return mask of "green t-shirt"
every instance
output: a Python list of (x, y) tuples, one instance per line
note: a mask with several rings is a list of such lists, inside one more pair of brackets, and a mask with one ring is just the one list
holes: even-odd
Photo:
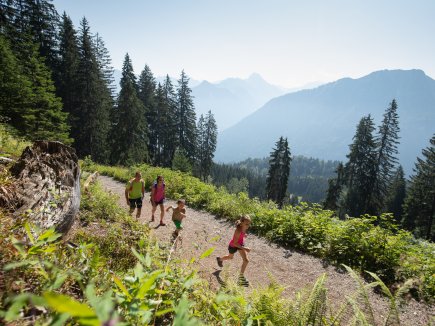
[(142, 197), (142, 191), (143, 181), (141, 178), (141, 180), (137, 182), (133, 180), (133, 181), (127, 183), (126, 188), (129, 192), (129, 199), (137, 199)]

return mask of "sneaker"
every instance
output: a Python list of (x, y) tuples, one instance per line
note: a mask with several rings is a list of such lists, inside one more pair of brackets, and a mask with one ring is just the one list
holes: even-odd
[(237, 283), (240, 286), (249, 287), (249, 281), (242, 275), (240, 275)]
[(217, 262), (218, 266), (222, 268), (223, 267), (223, 263), (221, 258), (220, 257), (216, 257)]

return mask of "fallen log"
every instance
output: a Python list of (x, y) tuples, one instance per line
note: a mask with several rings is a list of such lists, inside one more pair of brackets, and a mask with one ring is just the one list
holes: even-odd
[(32, 146), (25, 149), (20, 158), (10, 169), (11, 174), (15, 177), (14, 188), (14, 202), (15, 210), (13, 214), (17, 217), (25, 216), (33, 223), (43, 228), (55, 227), (58, 232), (66, 233), (74, 222), (74, 218), (78, 212), (80, 204), (80, 171), (76, 154), (74, 149), (59, 142), (49, 141), (37, 141)]

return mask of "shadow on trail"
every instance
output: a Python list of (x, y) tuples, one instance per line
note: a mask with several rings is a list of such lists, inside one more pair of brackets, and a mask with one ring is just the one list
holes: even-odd
[(220, 285), (220, 286), (224, 288), (226, 287), (226, 283), (224, 281), (220, 276), (221, 270), (218, 270), (212, 273), (215, 277), (216, 277), (217, 281)]

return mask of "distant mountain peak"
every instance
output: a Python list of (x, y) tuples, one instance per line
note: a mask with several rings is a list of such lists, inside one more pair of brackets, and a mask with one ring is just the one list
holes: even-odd
[(252, 73), (248, 78), (247, 80), (252, 81), (257, 81), (266, 82), (262, 76), (258, 73)]

